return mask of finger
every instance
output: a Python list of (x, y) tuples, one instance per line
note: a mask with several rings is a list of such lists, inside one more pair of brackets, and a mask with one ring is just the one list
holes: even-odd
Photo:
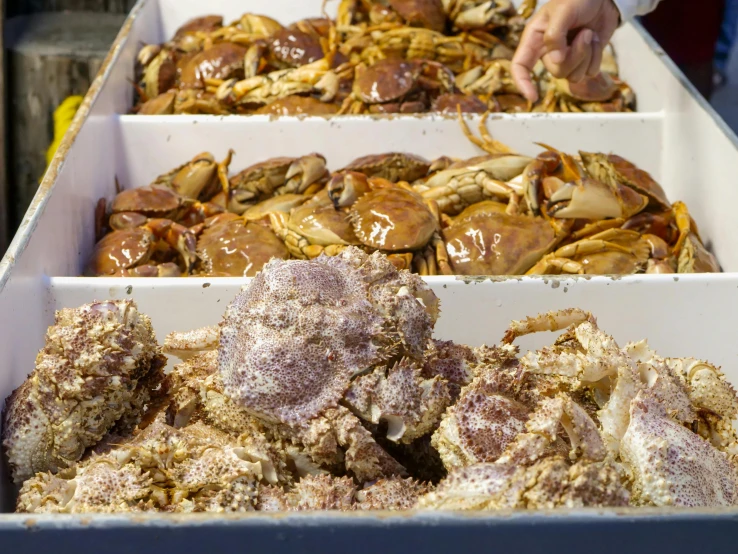
[(537, 98), (538, 94), (530, 74), (542, 55), (543, 49), (543, 32), (548, 19), (545, 12), (540, 12), (526, 26), (511, 64), (511, 71), (515, 84), (526, 99), (534, 102)]
[(603, 43), (601, 42), (597, 33), (595, 33), (592, 42), (592, 55), (588, 70), (587, 71), (587, 76), (592, 77), (596, 76), (601, 70), (604, 47)]
[(579, 26), (577, 9), (570, 2), (557, 5), (549, 15), (549, 20), (547, 28), (544, 34), (544, 46), (546, 51), (550, 54), (552, 62), (559, 64), (563, 62), (567, 54), (568, 43), (567, 38), (568, 32)]
[(585, 73), (591, 58), (591, 43), (593, 32), (588, 29), (582, 29), (574, 39), (567, 55), (563, 61), (558, 64), (553, 62), (550, 54), (546, 54), (543, 58), (544, 64), (551, 74), (558, 78), (564, 78), (569, 79), (575, 70), (577, 69), (586, 61), (587, 64), (584, 69)]
[(568, 78), (570, 82), (575, 83), (581, 82), (586, 76), (587, 71), (591, 62), (592, 56), (592, 50), (590, 46), (587, 53), (578, 66), (573, 70)]
[(528, 100), (531, 102), (537, 101), (538, 97), (538, 93), (537, 88), (533, 82), (530, 72), (523, 65), (516, 65), (513, 63), (511, 70), (514, 81), (521, 94)]

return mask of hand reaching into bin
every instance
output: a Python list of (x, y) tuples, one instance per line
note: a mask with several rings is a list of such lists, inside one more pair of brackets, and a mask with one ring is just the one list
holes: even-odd
[(655, 9), (660, 0), (552, 0), (542, 7), (531, 19), (527, 25), (512, 62), (512, 73), (518, 88), (529, 101), (537, 101), (538, 94), (530, 74), (539, 59), (554, 77), (567, 79), (572, 82), (578, 82), (588, 76), (598, 75), (604, 49), (620, 22), (649, 12)]

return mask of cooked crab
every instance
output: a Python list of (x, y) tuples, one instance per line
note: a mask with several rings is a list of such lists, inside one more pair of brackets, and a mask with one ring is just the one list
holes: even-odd
[(326, 57), (310, 63), (297, 67), (278, 70), (244, 79), (231, 78), (226, 80), (213, 78), (208, 80), (208, 90), (215, 94), (216, 101), (228, 109), (249, 108), (257, 108), (275, 101), (294, 95), (317, 95), (321, 101), (331, 102), (337, 94), (339, 85), (339, 77)]
[(317, 185), (327, 177), (326, 160), (321, 154), (310, 154), (296, 158), (280, 157), (267, 160), (248, 167), (230, 179), (227, 187), (228, 191), (228, 206), (231, 211), (238, 214), (242, 213), (249, 207), (274, 196), (291, 193), (303, 194), (313, 185)]
[[(128, 218), (127, 226), (113, 231), (102, 238), (95, 246), (86, 272), (92, 276), (177, 276), (191, 273), (197, 259), (195, 234), (189, 229), (168, 219), (148, 219), (142, 216)], [(169, 261), (175, 251), (179, 258), (179, 264)], [(154, 259), (161, 253), (160, 260)]]
[(95, 444), (108, 432), (117, 427), (123, 432), (135, 426), (145, 405), (163, 377), (161, 370), (164, 364), (149, 318), (139, 312), (134, 301), (93, 302), (75, 309), (64, 309), (57, 312), (54, 325), (48, 329), (44, 348), (39, 352), (34, 370), (25, 382), (8, 397), (4, 409), (2, 438), (13, 480), (18, 484), (38, 472), (53, 472), (69, 467), (83, 456), (85, 449)]
[(427, 60), (404, 60), (383, 59), (369, 66), (361, 63), (356, 66), (352, 92), (345, 100), (340, 112), (352, 114), (368, 112), (377, 113), (413, 113), (427, 111), (434, 96), (453, 91), (454, 85), (454, 77), (452, 72), (440, 63)]
[(290, 254), (284, 244), (271, 230), (260, 224), (247, 221), (243, 218), (229, 213), (215, 216), (205, 222), (197, 240), (197, 253), (199, 260), (197, 273), (206, 276), (240, 276), (254, 277), (271, 258), (288, 259)]
[[(352, 172), (336, 173), (328, 183), (327, 194), (337, 209), (346, 208), (357, 240), (366, 247), (389, 253), (391, 261), (401, 269), (409, 268), (413, 259), (413, 252), (417, 252), (429, 247), (434, 252), (442, 247), (438, 233), (440, 216), (436, 204), (431, 200), (425, 200), (404, 183), (397, 184), (375, 177), (367, 179), (364, 175)], [(436, 259), (435, 253), (431, 259)]]
[(426, 176), (430, 168), (430, 163), (422, 157), (400, 152), (388, 152), (388, 153), (364, 156), (354, 160), (338, 172), (350, 171), (364, 174), (368, 177), (377, 177), (396, 183), (401, 181), (411, 183)]

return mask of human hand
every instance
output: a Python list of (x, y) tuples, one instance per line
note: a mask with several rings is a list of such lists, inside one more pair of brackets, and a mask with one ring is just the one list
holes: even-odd
[(577, 82), (588, 76), (596, 76), (599, 72), (604, 48), (609, 42), (620, 21), (620, 12), (612, 0), (551, 0), (538, 11), (527, 24), (512, 62), (512, 74), (516, 84), (524, 96), (531, 101), (537, 101), (538, 94), (530, 74), (537, 62), (541, 59), (548, 71), (555, 77)]

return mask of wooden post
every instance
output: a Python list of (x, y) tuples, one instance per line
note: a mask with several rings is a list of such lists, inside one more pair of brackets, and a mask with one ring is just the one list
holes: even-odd
[(127, 13), (135, 4), (137, 0), (10, 0), (6, 12), (8, 17), (26, 14), (46, 12), (65, 11), (65, 10), (76, 11), (88, 11), (114, 13)]
[(124, 15), (86, 12), (56, 12), (17, 17), (9, 21), (7, 60), (9, 79), (8, 94), (10, 110), (9, 118), (10, 140), (11, 224), (18, 225), (35, 193), (46, 166), (45, 154), (53, 139), (53, 112), (65, 98), (71, 95), (84, 95), (95, 77), (110, 47), (125, 19)]
[(0, 257), (3, 255), (8, 245), (8, 234), (10, 230), (8, 226), (9, 201), (9, 197), (7, 185), (7, 165), (6, 120), (5, 70), (4, 51), (4, 20), (5, 4), (4, 0), (0, 0)]

